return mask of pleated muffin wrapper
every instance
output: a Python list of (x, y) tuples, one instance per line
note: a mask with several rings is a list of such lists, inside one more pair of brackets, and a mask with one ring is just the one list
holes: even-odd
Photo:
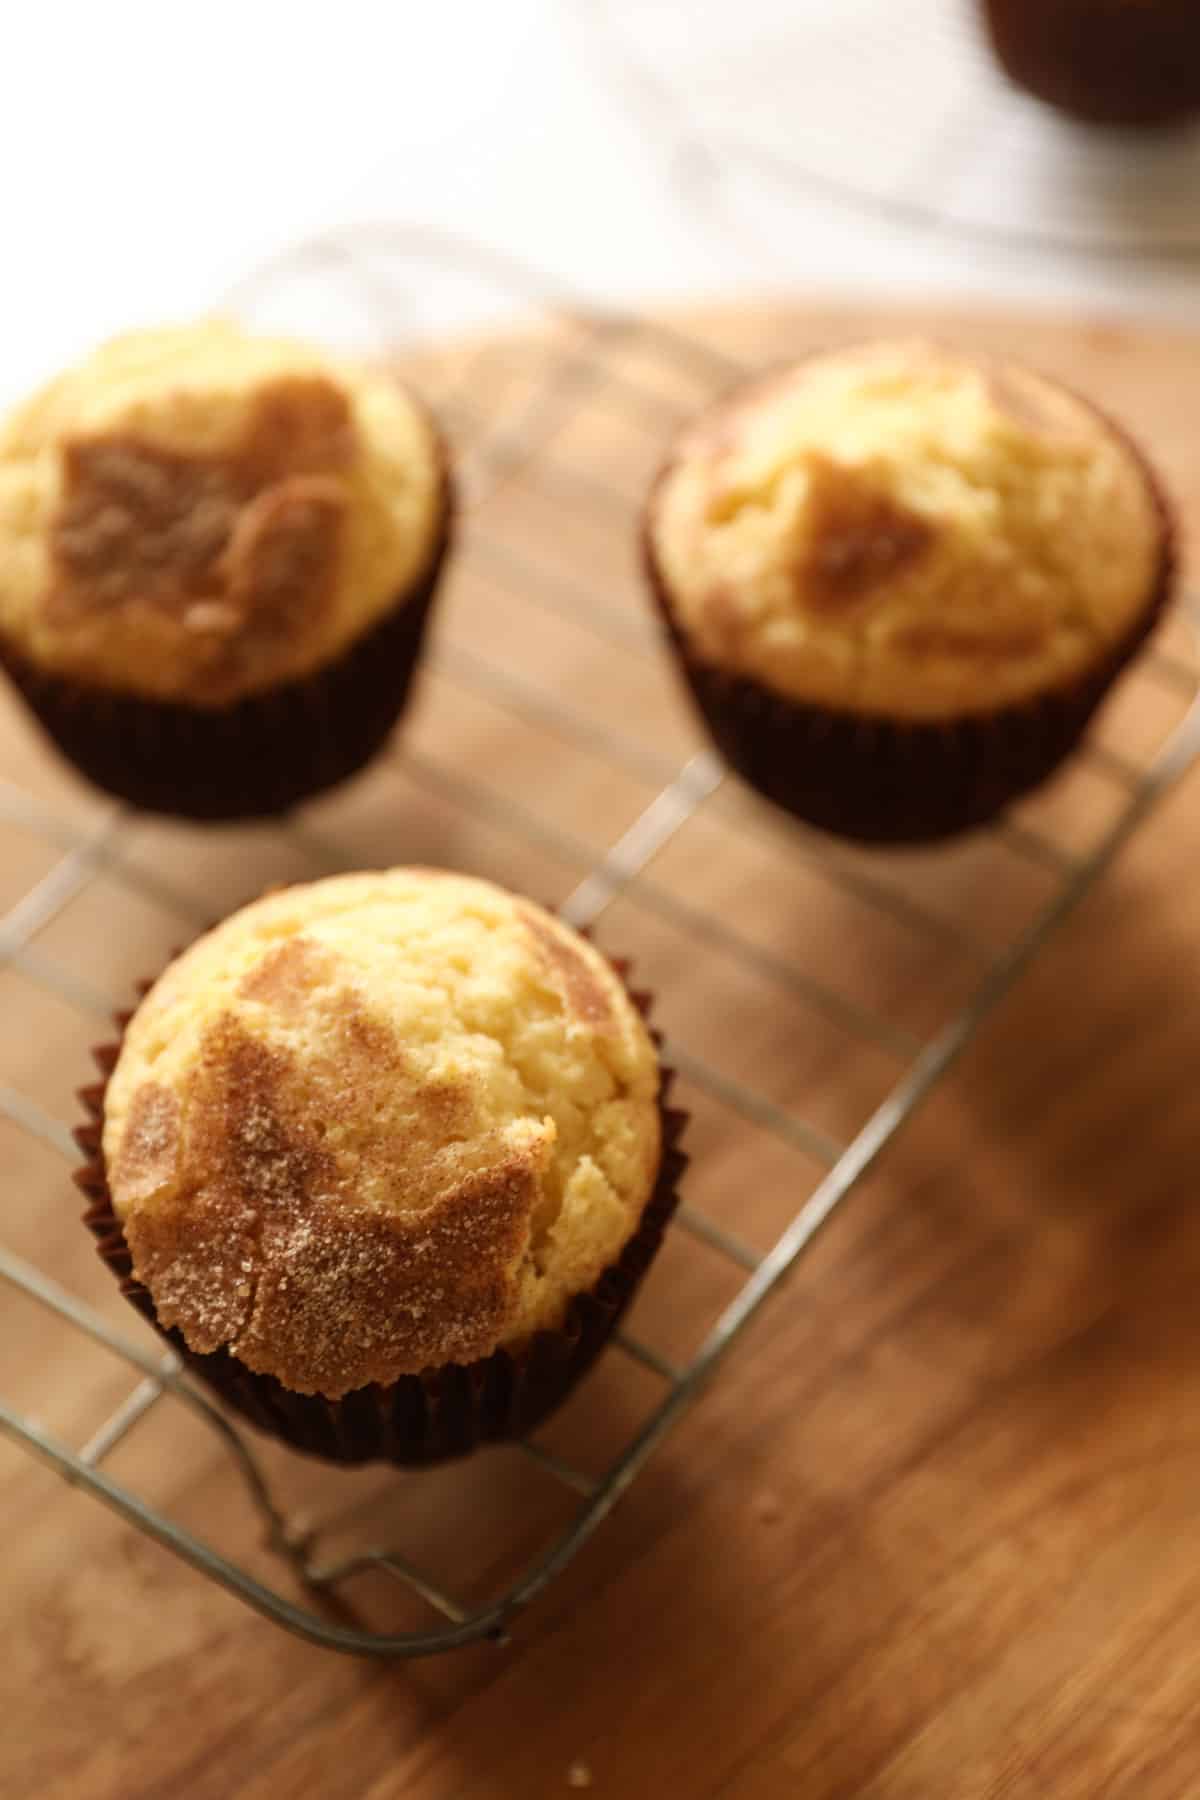
[[(427, 1466), (462, 1456), (478, 1448), (528, 1436), (569, 1396), (612, 1336), (658, 1250), (678, 1200), (677, 1185), (689, 1159), (679, 1146), (689, 1115), (668, 1103), (675, 1071), (662, 1067), (659, 1099), (662, 1145), (658, 1176), (635, 1233), (591, 1289), (572, 1298), (561, 1328), (537, 1333), (522, 1349), (501, 1349), (468, 1365), (450, 1365), (350, 1392), (339, 1400), (293, 1392), (272, 1376), (252, 1372), (225, 1348), (209, 1355), (191, 1351), (178, 1330), (160, 1325), (150, 1291), (136, 1276), (120, 1220), (114, 1212), (102, 1147), (105, 1094), (122, 1045), (120, 1039), (92, 1051), (103, 1079), (78, 1093), (90, 1118), (73, 1135), (89, 1159), (73, 1179), (90, 1201), (82, 1217), (127, 1300), (172, 1346), (187, 1370), (260, 1430), (309, 1455), (345, 1465), (385, 1462), (404, 1467)], [(653, 997), (629, 986), (627, 990), (642, 1016), (648, 1018)], [(613, 967), (625, 981), (629, 965), (614, 959)], [(132, 1013), (116, 1017), (122, 1036)], [(138, 984), (142, 995), (154, 984)], [(662, 1036), (650, 1032), (657, 1049)]]
[(652, 533), (653, 505), (670, 463), (652, 486), (643, 521), (642, 552), (648, 581), (690, 695), (711, 736), (729, 765), (761, 794), (806, 823), (845, 838), (876, 845), (913, 845), (938, 842), (984, 824), (1051, 777), (1075, 748), (1101, 702), (1158, 623), (1173, 592), (1177, 563), (1174, 517), (1158, 477), (1126, 434), (1105, 417), (1104, 422), (1133, 452), (1150, 487), (1163, 534), (1158, 567), (1145, 604), (1129, 631), (1080, 676), (1032, 699), (986, 713), (930, 722), (827, 707), (789, 698), (751, 677), (720, 668), (695, 655), (655, 556)]
[(424, 571), (393, 603), (385, 614), (331, 663), (312, 674), (217, 709), (160, 701), (88, 685), (38, 667), (0, 633), (0, 664), (58, 750), (94, 785), (138, 808), (204, 822), (228, 822), (274, 816), (352, 777), (378, 753), (405, 709), (422, 649), (426, 627), (453, 533), (454, 495), (449, 472), (444, 472), (440, 529)]
[(978, 0), (986, 31), (997, 60), (1012, 82), (1046, 103), (1089, 123), (1135, 127), (1169, 126), (1200, 113), (1200, 10), (1193, 0), (1162, 0), (1139, 5), (1117, 0)]

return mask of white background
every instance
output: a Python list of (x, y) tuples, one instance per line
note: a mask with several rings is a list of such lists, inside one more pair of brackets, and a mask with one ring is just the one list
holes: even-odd
[[(1200, 266), (1014, 250), (894, 222), (851, 204), (780, 184), (712, 189), (697, 181), (653, 92), (620, 69), (602, 0), (436, 0), (211, 3), (187, 8), (116, 1), (77, 9), (57, 1), (5, 9), (0, 124), (4, 202), (4, 331), (0, 339), (0, 400), (13, 396), (95, 339), (127, 326), (193, 313), (219, 301), (227, 286), (268, 252), (312, 230), (357, 218), (423, 221), (510, 250), (602, 299), (788, 288), (962, 290), (986, 296), (1015, 295), (1089, 309), (1134, 308), (1194, 319)], [(678, 30), (703, 33), (706, 0), (678, 0)]]

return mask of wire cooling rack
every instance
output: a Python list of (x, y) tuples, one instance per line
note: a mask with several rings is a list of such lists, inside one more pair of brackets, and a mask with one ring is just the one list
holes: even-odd
[[(1200, 249), (1200, 127), (1172, 132), (1105, 131), (1079, 126), (1008, 84), (985, 44), (978, 0), (769, 0), (752, 0), (707, 19), (702, 34), (689, 30), (686, 11), (669, 0), (577, 0), (581, 18), (597, 36), (633, 107), (674, 137), (692, 177), (731, 191), (723, 197), (743, 223), (754, 224), (763, 185), (858, 201), (900, 218), (1011, 240), (1110, 252), (1135, 250), (1187, 255)], [(779, 233), (777, 205), (762, 217), (772, 237)]]
[[(0, 1428), (10, 1440), (278, 1625), (333, 1650), (406, 1657), (504, 1636), (511, 1621), (559, 1575), (606, 1517), (803, 1252), (1200, 747), (1197, 666), (1189, 630), (1178, 620), (1132, 674), (1069, 772), (998, 828), (937, 852), (877, 854), (831, 844), (775, 815), (726, 775), (683, 709), (639, 592), (630, 541), (635, 500), (677, 424), (743, 371), (737, 358), (700, 333), (575, 308), (531, 275), (478, 252), (407, 232), (333, 235), (282, 259), (233, 296), (247, 318), (398, 349), (457, 440), (465, 519), (419, 710), (376, 768), (345, 791), (269, 828), (203, 832), (142, 818), (84, 793), (32, 739), (16, 713), (0, 717), (0, 1136), (6, 1177), (0, 1205)], [(699, 1154), (677, 1219), (626, 1330), (564, 1411), (533, 1440), (427, 1473), (328, 1470), (233, 1426), (121, 1302), (68, 1201), (73, 1088), (111, 1010), (191, 931), (267, 882), (391, 860), (455, 862), (548, 897), (615, 951), (632, 951), (657, 1003)], [(459, 350), (421, 349), (422, 332), (450, 306), (493, 324)]]

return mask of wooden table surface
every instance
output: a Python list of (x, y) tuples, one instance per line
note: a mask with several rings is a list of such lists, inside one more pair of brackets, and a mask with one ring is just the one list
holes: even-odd
[[(585, 1790), (611, 1798), (981, 1800), (986, 1796), (1170, 1800), (1200, 1794), (1200, 1040), (1200, 777), (1176, 789), (832, 1223), (598, 1536), (499, 1648), (389, 1666), (343, 1659), (286, 1636), (0, 1439), (0, 1794), (19, 1795), (525, 1800)], [(103, 1012), (206, 914), (330, 861), (431, 860), (468, 867), (560, 901), (699, 741), (643, 620), (628, 519), (668, 427), (717, 379), (701, 358), (689, 392), (678, 357), (642, 334), (611, 334), (584, 379), (569, 327), (554, 340), (564, 378), (546, 401), (544, 340), (449, 356), (422, 370), (479, 476), (431, 670), (397, 753), (289, 828), (213, 833), (119, 819), (44, 753), (8, 699), (0, 700), (0, 908), (0, 1083), (66, 1120)], [(708, 1063), (839, 1142), (850, 1136), (904, 1065), (814, 1000), (820, 982), (923, 1040), (1051, 891), (1063, 855), (1087, 850), (1120, 798), (1101, 763), (1084, 764), (1021, 814), (1030, 832), (921, 856), (836, 856), (839, 881), (729, 782), (655, 859), (651, 893), (621, 896), (603, 917), (600, 941), (634, 953), (671, 1032)], [(1160, 458), (1192, 528), (1200, 524), (1200, 459), (1193, 446), (1200, 340), (1093, 323), (814, 306), (746, 309), (691, 322), (707, 342), (751, 361), (881, 329), (916, 329), (1010, 349), (1071, 379), (1130, 421)], [(339, 1475), (269, 1453), (297, 1506), (414, 1545), (468, 1598), (522, 1564), (568, 1513), (564, 1495), (512, 1452), (427, 1476)], [(684, 1083), (694, 1118), (688, 1196), (764, 1249), (821, 1172), (805, 1149)], [(59, 1154), (0, 1116), (0, 1243), (46, 1268), (132, 1334), (139, 1329), (95, 1264)], [(78, 1446), (130, 1386), (129, 1371), (7, 1293), (0, 1311), (0, 1392)], [(255, 1538), (227, 1466), (208, 1433), (161, 1408), (112, 1456), (111, 1472), (220, 1544)], [(676, 1233), (637, 1308), (637, 1331), (682, 1358), (738, 1284), (722, 1261)], [(546, 1440), (596, 1469), (646, 1406), (652, 1380), (608, 1356)], [(1140, 672), (1102, 720), (1102, 742), (1142, 757), (1183, 707), (1169, 681)], [(110, 836), (62, 872), (63, 852), (101, 828)], [(534, 459), (502, 436), (516, 419), (536, 434)], [(35, 935), (18, 931), (29, 892), (41, 895)], [(939, 934), (905, 920), (907, 903), (947, 925)], [(862, 899), (878, 883), (895, 898), (885, 915)], [(369, 1616), (382, 1583), (343, 1603)]]

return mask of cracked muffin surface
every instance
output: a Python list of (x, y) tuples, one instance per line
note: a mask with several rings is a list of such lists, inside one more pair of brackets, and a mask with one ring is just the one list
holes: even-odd
[(921, 340), (864, 344), (812, 357), (751, 383), (711, 410), (682, 435), (655, 489), (647, 512), (647, 547), (673, 620), (694, 656), (711, 667), (751, 678), (794, 701), (906, 720), (932, 720), (989, 712), (1056, 690), (1105, 660), (1147, 609), (1163, 560), (1164, 525), (1153, 483), (1134, 446), (1084, 400), (1016, 363), (962, 355)]
[(572, 1296), (591, 1289), (637, 1229), (660, 1166), (659, 1063), (649, 1034), (616, 971), (584, 939), (540, 908), (486, 882), (421, 868), (337, 877), (267, 895), (200, 939), (162, 974), (128, 1025), (106, 1097), (103, 1148), (114, 1209), (159, 1319), (201, 1354), (226, 1347), (250, 1369), (328, 1398), (449, 1363), (467, 1363), (560, 1325)]
[(126, 335), (104, 345), (13, 411), (0, 427), (0, 635), (34, 667), (95, 689), (216, 709), (311, 675), (337, 659), (415, 587), (432, 562), (447, 515), (447, 474), (435, 428), (418, 403), (391, 376), (289, 340), (258, 336), (220, 319)]

